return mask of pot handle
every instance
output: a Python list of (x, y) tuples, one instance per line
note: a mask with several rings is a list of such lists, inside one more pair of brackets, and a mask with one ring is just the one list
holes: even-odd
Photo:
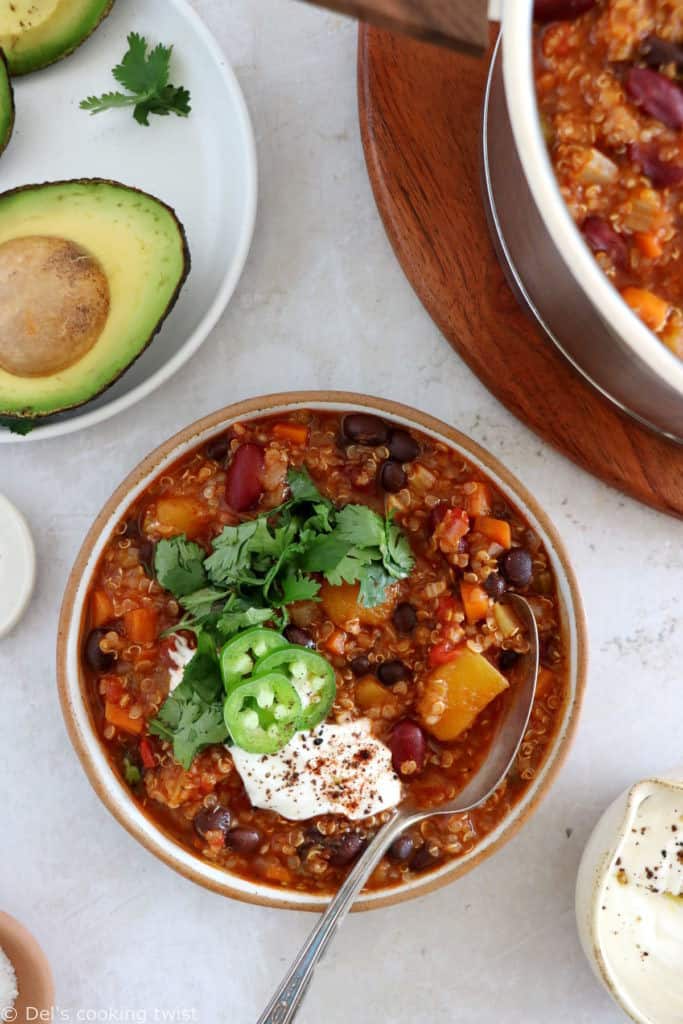
[(489, 45), (488, 18), (488, 0), (308, 0), (318, 5), (394, 31), (404, 33), (426, 41), (446, 46), (483, 57)]

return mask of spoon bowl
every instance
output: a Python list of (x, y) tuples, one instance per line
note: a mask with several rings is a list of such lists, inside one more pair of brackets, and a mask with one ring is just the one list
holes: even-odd
[(514, 762), (527, 728), (535, 695), (539, 664), (539, 643), (537, 626), (530, 604), (520, 595), (509, 592), (504, 599), (512, 607), (528, 638), (529, 649), (522, 659), (513, 684), (505, 713), (485, 760), (476, 774), (453, 800), (437, 808), (422, 809), (404, 805), (395, 809), (389, 821), (382, 826), (357, 860), (355, 865), (304, 944), (257, 1024), (289, 1024), (295, 1017), (316, 966), (361, 889), (394, 839), (408, 827), (431, 817), (464, 813), (473, 810), (487, 800), (505, 779)]

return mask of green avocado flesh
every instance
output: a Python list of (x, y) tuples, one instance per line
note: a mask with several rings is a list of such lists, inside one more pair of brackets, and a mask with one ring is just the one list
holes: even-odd
[(70, 54), (93, 32), (112, 7), (113, 0), (10, 0), (0, 0), (0, 47), (4, 50), (12, 76), (19, 75), (38, 70)]
[(153, 338), (175, 302), (191, 266), (184, 230), (172, 209), (153, 196), (121, 184), (95, 179), (31, 185), (0, 194), (0, 416), (36, 419), (86, 403), (110, 386), (137, 358)]
[(6, 60), (4, 53), (0, 49), (0, 154), (4, 151), (11, 137), (14, 124), (14, 117), (15, 113), (13, 91)]

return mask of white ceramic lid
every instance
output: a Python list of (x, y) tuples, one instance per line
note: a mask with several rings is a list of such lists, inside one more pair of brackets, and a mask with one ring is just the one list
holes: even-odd
[(27, 607), (33, 591), (35, 579), (35, 551), (31, 533), (23, 516), (7, 498), (0, 494), (0, 637), (6, 635), (19, 621)]

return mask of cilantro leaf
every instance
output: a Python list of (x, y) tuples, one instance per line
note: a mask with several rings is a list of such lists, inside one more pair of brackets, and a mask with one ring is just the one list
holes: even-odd
[(384, 520), (375, 512), (367, 506), (350, 504), (341, 509), (337, 514), (336, 521), (336, 533), (344, 539), (349, 541), (352, 545), (363, 548), (380, 547), (384, 540)]
[(414, 565), (414, 559), (407, 536), (402, 531), (390, 515), (386, 520), (384, 526), (384, 537), (381, 543), (380, 548), (385, 566), (390, 574), (397, 578), (404, 578), (410, 574)]
[(197, 647), (193, 656), (184, 668), (182, 681), (172, 695), (177, 698), (194, 693), (207, 703), (213, 701), (222, 691), (222, 684), (217, 653), (215, 644), (207, 633), (200, 631), (197, 636)]
[(323, 498), (309, 474), (306, 468), (302, 467), (298, 469), (290, 468), (287, 474), (287, 481), (290, 489), (292, 501), (300, 503), (307, 502), (325, 504), (327, 500)]
[(299, 601), (316, 600), (320, 587), (317, 581), (306, 576), (300, 572), (291, 571), (283, 577), (281, 582), (282, 590), (282, 605), (288, 605)]
[(206, 583), (206, 573), (204, 567), (205, 551), (197, 544), (187, 540), (186, 535), (182, 534), (173, 538), (160, 540), (156, 546), (154, 564), (156, 577), (161, 586), (168, 590), (177, 598), (184, 597), (202, 588)]
[(258, 625), (273, 619), (274, 615), (273, 609), (250, 607), (243, 610), (227, 611), (220, 616), (217, 622), (217, 630), (226, 638), (241, 630), (254, 625)]
[(396, 581), (386, 571), (383, 565), (379, 563), (373, 563), (364, 569), (360, 577), (359, 599), (361, 604), (366, 607), (373, 607), (383, 603), (386, 599), (386, 588)]
[(130, 33), (128, 37), (128, 49), (121, 61), (113, 70), (113, 75), (117, 82), (125, 88), (127, 92), (113, 91), (97, 96), (89, 96), (81, 102), (80, 108), (95, 114), (111, 109), (133, 106), (133, 116), (139, 124), (149, 126), (149, 114), (166, 116), (172, 113), (185, 118), (191, 113), (191, 96), (186, 88), (169, 84), (170, 66), (173, 47), (160, 44), (148, 51), (147, 41), (137, 33)]
[(196, 754), (202, 749), (211, 744), (224, 742), (229, 737), (223, 714), (223, 703), (218, 701), (208, 704), (196, 693), (176, 695), (177, 689), (166, 701), (155, 718), (149, 724), (149, 732), (172, 742), (174, 757), (185, 769), (189, 769)]
[(228, 595), (225, 589), (207, 586), (180, 597), (179, 602), (190, 615), (192, 621), (197, 623), (209, 616), (219, 602), (224, 601)]

